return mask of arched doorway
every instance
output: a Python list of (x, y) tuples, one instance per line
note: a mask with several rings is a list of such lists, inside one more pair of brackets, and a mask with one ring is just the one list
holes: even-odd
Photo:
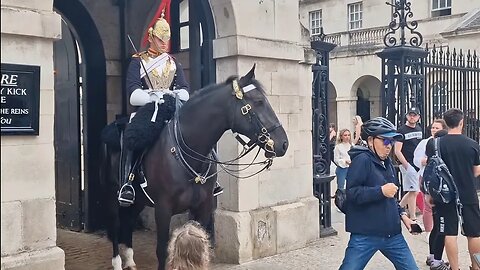
[(56, 184), (57, 224), (62, 227), (77, 230), (93, 231), (102, 223), (98, 205), (100, 198), (99, 189), (99, 175), (101, 156), (101, 148), (100, 133), (106, 122), (106, 65), (102, 41), (95, 25), (87, 10), (79, 1), (54, 0), (54, 10), (62, 16), (62, 39), (56, 42), (54, 46), (55, 84), (55, 109), (54, 130)]
[(358, 88), (357, 91), (357, 100), (356, 104), (357, 108), (356, 114), (360, 116), (361, 117), (363, 121), (365, 121), (369, 120), (371, 116), (370, 111), (370, 107), (369, 94), (370, 93), (365, 90), (360, 89), (362, 88)]
[(381, 109), (380, 86), (381, 84), (379, 79), (370, 75), (366, 75), (361, 77), (356, 80), (352, 87), (352, 96), (357, 96), (356, 107), (356, 114), (362, 117), (362, 121), (366, 121), (377, 116), (381, 116)]

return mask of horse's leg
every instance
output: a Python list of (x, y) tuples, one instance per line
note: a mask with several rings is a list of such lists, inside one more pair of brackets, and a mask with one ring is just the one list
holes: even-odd
[(108, 237), (112, 243), (113, 252), (112, 261), (112, 265), (114, 270), (122, 270), (122, 262), (121, 258), (119, 254), (119, 245), (120, 225), (119, 212), (118, 205), (115, 205), (116, 201), (116, 197), (112, 197), (114, 198), (109, 198), (110, 202), (106, 205), (107, 209), (107, 219), (109, 220), (108, 227)]
[(164, 270), (167, 257), (167, 247), (169, 239), (170, 221), (171, 221), (172, 211), (169, 205), (166, 203), (160, 201), (155, 203), (155, 218), (157, 234), (157, 243), (156, 252), (158, 263), (158, 270)]
[(205, 200), (196, 208), (192, 210), (190, 210), (194, 220), (200, 223), (209, 234), (212, 238), (212, 242), (213, 240), (213, 212), (215, 207), (214, 206), (214, 196), (209, 194)]
[(140, 213), (144, 208), (143, 204), (137, 203), (127, 208), (122, 209), (122, 219), (123, 223), (121, 235), (121, 243), (125, 244), (125, 250), (123, 250), (122, 254), (125, 260), (125, 268), (132, 270), (137, 270), (136, 265), (133, 259), (134, 252), (133, 249), (133, 232), (137, 218)]
[(118, 211), (116, 215), (112, 216), (111, 221), (108, 227), (108, 237), (112, 243), (113, 252), (112, 261), (112, 265), (114, 270), (122, 270), (122, 262), (121, 258), (119, 254), (119, 240), (120, 226), (120, 222), (118, 218)]
[(117, 188), (115, 175), (117, 175), (116, 168), (118, 168), (118, 153), (111, 151), (105, 145), (104, 151), (103, 169), (102, 176), (105, 181), (105, 186), (103, 186), (105, 193), (105, 212), (107, 217), (106, 220), (108, 221), (107, 226), (108, 237), (112, 243), (113, 254), (112, 259), (112, 265), (114, 270), (122, 270), (122, 261), (119, 252), (120, 217), (119, 216), (119, 207), (116, 195)]

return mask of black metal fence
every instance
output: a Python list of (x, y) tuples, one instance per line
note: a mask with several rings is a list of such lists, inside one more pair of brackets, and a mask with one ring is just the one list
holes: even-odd
[(425, 91), (423, 107), (424, 109), (424, 128), (433, 121), (435, 112), (441, 114), (451, 108), (457, 108), (462, 110), (465, 115), (464, 125), (465, 135), (480, 143), (480, 55), (475, 51), (466, 51), (434, 46), (429, 48), (428, 43), (426, 49), (429, 53), (425, 62)]

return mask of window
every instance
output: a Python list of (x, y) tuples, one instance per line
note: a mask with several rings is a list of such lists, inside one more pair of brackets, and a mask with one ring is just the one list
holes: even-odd
[(349, 4), (348, 7), (348, 13), (349, 19), (348, 17), (349, 23), (349, 30), (353, 30), (362, 28), (363, 11), (363, 7), (362, 2), (356, 2), (358, 3)]
[(322, 25), (322, 10), (317, 10), (309, 13), (310, 27), (310, 34), (312, 35), (316, 35), (320, 34)]
[(435, 17), (442, 16), (451, 15), (451, 0), (432, 0), (432, 16)]
[(185, 50), (189, 49), (189, 2), (188, 0), (186, 1), (181, 1), (180, 4), (179, 9), (180, 13), (179, 18), (180, 16), (180, 50)]
[(448, 86), (446, 82), (440, 81), (441, 82), (437, 82), (432, 86), (433, 102), (433, 111), (435, 112), (439, 112), (443, 113), (448, 109), (447, 106), (447, 86)]

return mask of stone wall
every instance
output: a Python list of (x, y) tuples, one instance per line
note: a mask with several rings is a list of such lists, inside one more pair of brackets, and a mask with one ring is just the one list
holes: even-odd
[(52, 11), (52, 1), (22, 1), (6, 0), (1, 3), (1, 47), (2, 63), (33, 65), (40, 66), (40, 103), (39, 136), (1, 136), (1, 269), (64, 269), (64, 252), (56, 246), (55, 197), (54, 155), (53, 138), (54, 103), (53, 48), (53, 41), (60, 38), (61, 33), (60, 24), (60, 17)]
[[(251, 178), (241, 179), (220, 173), (219, 180), (225, 189), (225, 193), (219, 197), (219, 205), (215, 217), (216, 257), (219, 261), (239, 263), (300, 248), (317, 239), (319, 234), (318, 200), (312, 196), (311, 95), (312, 74), (309, 65), (304, 64), (304, 50), (301, 43), (300, 26), (298, 19), (298, 1), (283, 0), (247, 1), (211, 1), (217, 29), (217, 38), (214, 42), (214, 55), (217, 67), (217, 81), (222, 82), (231, 74), (245, 75), (255, 62), (256, 66), (256, 77), (264, 86), (271, 104), (286, 131), (289, 138), (290, 146), (285, 156), (275, 160), (271, 169)], [(227, 160), (235, 157), (242, 151), (229, 131), (222, 138), (218, 147), (220, 158)], [(255, 169), (249, 169), (239, 175), (244, 176), (254, 173)], [(254, 156), (249, 155), (240, 162), (250, 161)]]

